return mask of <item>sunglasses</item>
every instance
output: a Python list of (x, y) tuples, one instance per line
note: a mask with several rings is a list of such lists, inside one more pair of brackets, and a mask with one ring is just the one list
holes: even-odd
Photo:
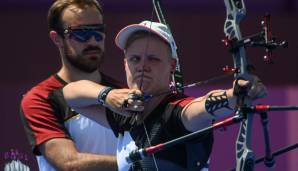
[(88, 25), (74, 26), (70, 26), (62, 32), (65, 34), (69, 36), (69, 38), (70, 38), (83, 43), (89, 41), (93, 36), (97, 42), (99, 42), (103, 40), (104, 38), (105, 25), (103, 24), (97, 24), (93, 25)]

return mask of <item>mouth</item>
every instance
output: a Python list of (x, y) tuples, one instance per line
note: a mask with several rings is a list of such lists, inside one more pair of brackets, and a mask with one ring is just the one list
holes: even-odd
[(101, 51), (97, 50), (88, 50), (90, 51), (85, 51), (84, 54), (87, 55), (97, 55), (101, 54)]
[(135, 81), (140, 80), (151, 80), (153, 79), (149, 76), (144, 75), (141, 75), (134, 77), (134, 80), (137, 80)]
[(88, 51), (87, 51), (82, 54), (88, 58), (88, 59), (93, 60), (97, 60), (101, 55), (101, 51), (95, 50), (90, 51), (92, 50)]

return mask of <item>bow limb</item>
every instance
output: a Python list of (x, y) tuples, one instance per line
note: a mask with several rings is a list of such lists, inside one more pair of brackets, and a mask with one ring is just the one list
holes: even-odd
[[(253, 116), (252, 113), (245, 113), (239, 110), (237, 112), (238, 115), (244, 115), (247, 119), (241, 123), (240, 129), (238, 135), (236, 145), (236, 156), (237, 160), (236, 169), (238, 171), (250, 171), (254, 170), (254, 155), (251, 149), (251, 137)], [(224, 0), (226, 8), (227, 16), (224, 28), (224, 31), (228, 40), (233, 41), (241, 40), (242, 38), (240, 30), (239, 24), (246, 14), (245, 4), (244, 4), (243, 0)], [(235, 68), (239, 68), (239, 72), (234, 75), (236, 79), (241, 78), (245, 78), (248, 73), (248, 62), (246, 56), (244, 47), (243, 46), (234, 50), (232, 53), (234, 65)], [(245, 96), (242, 100), (242, 105), (247, 106), (251, 106), (251, 101)]]
[[(177, 47), (175, 42), (174, 39), (170, 45), (172, 54), (172, 56), (176, 58), (176, 66), (174, 76), (172, 76), (172, 80), (174, 82), (170, 84), (176, 87), (174, 88), (180, 92), (184, 90), (181, 88), (183, 85), (182, 76), (177, 53)], [(171, 35), (172, 35), (169, 25), (168, 25), (164, 16), (160, 2), (160, 0), (152, 0), (154, 9), (154, 11), (153, 10), (152, 9), (151, 20), (150, 18), (151, 22), (150, 27), (151, 28), (153, 20), (154, 12), (155, 10), (155, 12), (159, 20), (159, 22), (167, 26), (169, 30)], [(146, 136), (147, 140), (149, 145), (151, 146), (151, 140), (148, 134), (147, 128), (146, 127), (143, 120), (143, 123), (144, 129)], [(142, 90), (144, 74), (144, 66), (143, 66), (141, 79), (140, 84), (140, 89)], [(154, 165), (157, 171), (159, 170), (159, 168), (155, 157), (154, 154), (152, 154)], [(149, 38), (145, 49), (145, 55), (147, 58), (147, 52), (149, 45)], [(134, 154), (138, 154), (138, 152), (136, 153), (131, 153), (130, 156), (133, 156)], [(151, 33), (150, 31), (148, 39), (151, 35)], [(151, 97), (150, 95), (147, 97)]]
[[(176, 62), (176, 66), (174, 74), (172, 78), (172, 84), (178, 92), (179, 92), (183, 93), (184, 89), (182, 88), (183, 86), (183, 79), (180, 64), (178, 55), (175, 55)], [(159, 21), (161, 23), (166, 25), (170, 31), (170, 33), (172, 36), (173, 37), (173, 35), (169, 25), (166, 19), (164, 9), (161, 3), (161, 0), (152, 0), (153, 4), (154, 10)], [(169, 46), (171, 46), (172, 51), (176, 51), (171, 53), (174, 54), (178, 54), (177, 52), (177, 48), (175, 40), (173, 39), (173, 43)]]

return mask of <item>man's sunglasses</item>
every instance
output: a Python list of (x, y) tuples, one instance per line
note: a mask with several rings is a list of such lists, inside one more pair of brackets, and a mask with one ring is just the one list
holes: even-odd
[(99, 42), (103, 40), (103, 35), (105, 31), (105, 25), (103, 24), (96, 24), (94, 25), (86, 25), (74, 26), (70, 26), (66, 29), (64, 29), (63, 34), (68, 35), (69, 35), (69, 38), (72, 38), (77, 41), (83, 43), (89, 41), (93, 36), (97, 42)]

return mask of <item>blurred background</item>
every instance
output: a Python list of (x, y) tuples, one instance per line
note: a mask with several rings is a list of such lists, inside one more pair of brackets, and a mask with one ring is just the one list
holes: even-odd
[[(13, 151), (23, 154), (23, 161), (33, 170), (37, 170), (35, 158), (31, 153), (19, 116), (19, 106), (22, 95), (33, 86), (57, 71), (60, 66), (58, 51), (48, 37), (47, 20), (47, 11), (52, 2), (51, 0), (0, 0), (0, 31), (1, 39), (0, 43), (1, 55), (1, 81), (0, 88), (1, 106), (0, 110), (1, 118), (0, 131), (2, 139), (0, 143), (0, 169), (4, 167), (4, 163), (9, 161), (8, 155)], [(182, 70), (185, 84), (207, 79), (213, 76), (222, 74), (222, 68), (227, 65), (233, 65), (231, 56), (221, 41), (224, 37), (223, 26), (226, 16), (224, 0), (163, 0), (166, 14), (178, 47)], [(297, 55), (298, 45), (297, 39), (298, 21), (298, 0), (246, 0), (247, 16), (241, 23), (241, 30), (243, 37), (259, 32), (261, 28), (260, 23), (265, 13), (270, 13), (272, 17), (272, 31), (278, 40), (286, 40), (290, 43), (287, 49), (280, 48), (274, 51), (274, 64), (269, 65), (262, 62), (265, 52), (263, 48), (247, 49), (247, 54), (251, 62), (255, 65), (257, 74), (268, 88), (269, 94), (267, 98), (257, 102), (266, 104), (279, 105), (298, 105), (298, 71), (297, 67), (298, 61)], [(122, 52), (116, 48), (113, 41), (117, 31), (129, 24), (138, 23), (144, 20), (157, 20), (155, 16), (152, 17), (152, 5), (150, 0), (127, 0), (123, 1), (115, 0), (101, 0), (104, 7), (105, 22), (108, 26), (108, 32), (106, 41), (105, 60), (102, 70), (116, 79), (125, 82), (125, 77), (122, 65)], [(298, 142), (298, 112), (273, 112), (269, 114), (269, 123), (272, 151)], [(215, 131), (215, 141), (211, 159), (210, 170), (218, 171), (232, 169), (235, 164), (235, 142), (238, 130), (238, 124), (223, 131)], [(298, 159), (298, 148), (286, 154), (276, 158), (276, 167), (272, 170), (279, 170), (296, 171)], [(257, 158), (264, 155), (264, 143), (262, 129), (258, 115), (254, 120), (253, 139), (253, 148)], [(232, 84), (232, 78), (188, 90), (189, 95), (200, 96), (215, 88), (229, 88)], [(260, 171), (270, 170), (258, 163), (255, 170)]]

